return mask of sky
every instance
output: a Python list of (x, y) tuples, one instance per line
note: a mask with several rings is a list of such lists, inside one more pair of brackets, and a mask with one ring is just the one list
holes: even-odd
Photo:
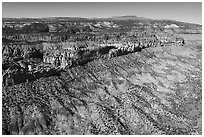
[(200, 2), (161, 2), (143, 2), (145, 3), (139, 2), (75, 2), (77, 3), (71, 2), (2, 2), (2, 17), (13, 17), (17, 18), (24, 17), (28, 17), (32, 18), (39, 17), (87, 17), (85, 18), (99, 17), (97, 18), (104, 17), (120, 16), (129, 15), (134, 16), (145, 17), (155, 19), (170, 19), (174, 20), (187, 22), (191, 23), (202, 24), (202, 3)]

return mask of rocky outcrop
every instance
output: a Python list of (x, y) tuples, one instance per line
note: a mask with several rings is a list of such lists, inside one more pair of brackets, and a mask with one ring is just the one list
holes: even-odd
[(8, 86), (21, 83), (26, 81), (27, 77), (26, 75), (35, 69), (36, 69), (36, 65), (39, 64), (40, 60), (41, 62), (43, 58), (42, 47), (42, 45), (38, 44), (33, 45), (29, 44), (21, 43), (16, 44), (12, 43), (13, 44), (3, 44), (2, 52), (3, 56), (2, 62), (3, 78), (3, 84), (4, 86)]
[(108, 43), (96, 43), (96, 47), (94, 48), (90, 48), (89, 49), (90, 45), (86, 45), (88, 46), (84, 48), (79, 48), (79, 46), (77, 43), (69, 42), (62, 43), (56, 44), (57, 43), (49, 44), (44, 43), (44, 49), (46, 52), (44, 55), (44, 63), (48, 63), (52, 64), (53, 67), (57, 67), (59, 66), (63, 68), (67, 66), (71, 66), (73, 60), (82, 60), (80, 59), (84, 56), (83, 54), (85, 50), (90, 51), (88, 52), (93, 52), (96, 54), (92, 54), (92, 56), (97, 54), (101, 52), (106, 47), (111, 47), (106, 51), (102, 54), (98, 56), (100, 56), (104, 54), (108, 54), (108, 58), (114, 57), (131, 53), (135, 52), (140, 51), (145, 48), (151, 47), (166, 46), (171, 46), (175, 45), (182, 46), (184, 43), (184, 39), (178, 37), (165, 35), (163, 36), (148, 34), (150, 35), (144, 34), (146, 35), (139, 35), (134, 39), (127, 39), (120, 41), (115, 42), (115, 41)]

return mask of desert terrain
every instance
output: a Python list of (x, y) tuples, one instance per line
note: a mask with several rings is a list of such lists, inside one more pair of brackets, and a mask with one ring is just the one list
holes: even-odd
[(200, 25), (168, 20), (156, 20), (141, 18), (134, 16), (122, 16), (118, 17), (97, 19), (75, 18), (16, 19), (8, 18), (3, 19), (2, 50), (2, 82), (2, 134), (23, 135), (21, 134), (48, 135), (157, 135), (198, 135), (202, 134), (202, 26)]

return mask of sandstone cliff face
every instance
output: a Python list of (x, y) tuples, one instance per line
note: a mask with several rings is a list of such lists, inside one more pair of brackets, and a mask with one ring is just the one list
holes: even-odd
[(83, 66), (78, 66), (68, 69), (59, 76), (45, 77), (29, 83), (24, 83), (4, 88), (2, 93), (3, 99), (2, 103), (3, 109), (3, 124), (2, 126), (4, 134), (94, 134), (113, 135), (122, 134), (181, 134), (185, 135), (190, 134), (202, 134), (202, 92), (201, 83), (202, 79), (201, 75), (202, 71), (201, 56), (202, 46), (200, 41), (191, 41), (189, 37), (185, 37), (186, 44), (183, 46), (171, 45), (173, 46), (153, 47), (146, 48), (139, 52), (132, 53), (108, 59), (101, 59), (90, 62)]

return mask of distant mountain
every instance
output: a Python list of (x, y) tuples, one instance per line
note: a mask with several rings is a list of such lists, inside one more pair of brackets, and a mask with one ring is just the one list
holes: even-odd
[(114, 16), (106, 19), (120, 20), (151, 20), (153, 19), (141, 17), (135, 16)]

